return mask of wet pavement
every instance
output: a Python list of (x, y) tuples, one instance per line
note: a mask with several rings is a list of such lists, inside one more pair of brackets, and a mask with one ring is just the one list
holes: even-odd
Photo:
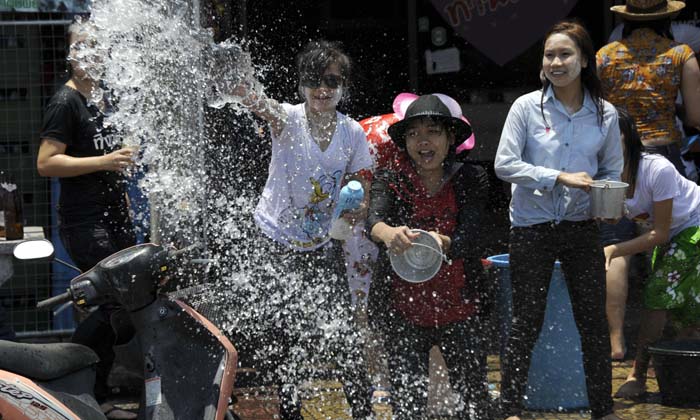
[[(306, 420), (332, 420), (351, 419), (347, 412), (349, 409), (339, 383), (318, 381), (311, 384), (303, 390), (303, 415)], [(649, 392), (645, 402), (635, 402), (615, 399), (617, 412), (624, 420), (700, 420), (700, 408), (679, 408), (663, 406), (655, 379), (649, 378)], [(267, 388), (235, 389), (238, 401), (235, 407), (238, 415), (244, 420), (269, 420), (277, 418), (277, 399), (271, 389)], [(590, 413), (527, 412), (521, 418), (541, 420), (558, 419), (590, 419)], [(631, 368), (631, 361), (614, 362), (612, 369), (613, 377), (613, 390), (617, 389), (623, 382)], [(498, 386), (500, 379), (498, 357), (489, 357), (489, 382)], [(378, 420), (390, 420), (390, 408), (384, 404), (376, 404), (375, 409)], [(450, 420), (450, 416), (434, 416), (436, 420)]]

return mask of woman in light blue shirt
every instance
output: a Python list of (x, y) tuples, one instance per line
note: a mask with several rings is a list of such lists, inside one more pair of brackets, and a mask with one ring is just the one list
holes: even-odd
[(531, 353), (543, 322), (550, 277), (556, 259), (560, 260), (570, 294), (575, 320), (581, 337), (584, 368), (590, 405), (593, 419), (619, 419), (614, 413), (611, 392), (610, 343), (605, 311), (605, 276), (604, 255), (598, 238), (599, 229), (589, 215), (589, 188), (594, 179), (619, 180), (623, 163), (617, 114), (613, 106), (603, 99), (600, 82), (596, 75), (595, 52), (590, 36), (580, 24), (571, 22), (562, 22), (555, 25), (546, 36), (542, 61), (543, 89), (525, 95), (517, 99), (510, 110), (502, 134), (495, 162), (496, 173), (503, 180), (512, 183), (510, 250), (510, 268), (513, 296), (513, 318), (505, 358), (502, 364), (502, 400), (504, 415), (510, 420), (519, 419), (527, 381)]

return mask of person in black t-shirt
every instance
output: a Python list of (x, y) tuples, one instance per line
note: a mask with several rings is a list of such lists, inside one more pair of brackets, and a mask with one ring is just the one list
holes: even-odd
[[(41, 142), (36, 162), (39, 175), (59, 178), (61, 190), (59, 201), (59, 230), (62, 241), (68, 253), (79, 268), (85, 272), (106, 257), (136, 243), (133, 227), (128, 211), (128, 202), (123, 171), (133, 164), (133, 148), (121, 147), (121, 141), (116, 132), (103, 126), (104, 115), (99, 106), (87, 101), (98, 82), (89, 75), (89, 67), (79, 61), (90, 46), (89, 27), (83, 23), (75, 23), (68, 28), (70, 78), (54, 95), (47, 106), (40, 135)], [(101, 359), (98, 365), (95, 392), (99, 401), (104, 400), (108, 394), (107, 380), (114, 358), (112, 347), (117, 337), (109, 321), (114, 317), (125, 318), (114, 305), (102, 305), (77, 326), (72, 340), (94, 349)], [(113, 407), (104, 408), (110, 418), (136, 418), (129, 412), (115, 413)], [(126, 328), (126, 334), (131, 335), (131, 328)]]

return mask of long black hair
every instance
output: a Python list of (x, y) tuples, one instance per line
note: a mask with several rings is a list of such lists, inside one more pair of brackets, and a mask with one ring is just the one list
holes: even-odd
[[(596, 54), (591, 37), (587, 30), (578, 21), (572, 20), (566, 20), (555, 24), (547, 33), (544, 38), (542, 49), (544, 55), (544, 46), (549, 37), (555, 34), (562, 34), (567, 36), (574, 42), (581, 52), (582, 56), (587, 62), (587, 66), (581, 69), (581, 82), (590, 95), (595, 105), (597, 112), (599, 125), (602, 127), (604, 119), (604, 115), (603, 90), (601, 82), (597, 75), (596, 60)], [(543, 77), (543, 86), (540, 107), (545, 126), (550, 127), (544, 114), (544, 96), (551, 83), (546, 77)]]
[(619, 126), (623, 141), (623, 151), (624, 163), (622, 175), (622, 180), (630, 185), (627, 191), (628, 198), (631, 198), (634, 194), (638, 170), (644, 149), (641, 139), (636, 128), (635, 121), (625, 109), (617, 107), (619, 122)]
[(623, 19), (623, 24), (622, 39), (626, 38), (634, 31), (638, 29), (645, 28), (651, 29), (658, 35), (667, 39), (674, 40), (671, 30), (671, 24), (672, 20), (669, 16), (665, 18), (646, 21), (638, 21)]

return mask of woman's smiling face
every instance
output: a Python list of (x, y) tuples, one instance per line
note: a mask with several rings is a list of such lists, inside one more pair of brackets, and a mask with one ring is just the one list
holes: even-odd
[(582, 69), (586, 67), (588, 63), (582, 55), (581, 51), (572, 39), (567, 35), (560, 33), (554, 33), (545, 42), (542, 64), (542, 68), (545, 76), (555, 87), (566, 87), (574, 83), (580, 83), (580, 76)]
[(448, 132), (445, 127), (436, 121), (430, 118), (419, 118), (409, 124), (405, 132), (406, 148), (407, 153), (416, 165), (416, 169), (426, 171), (441, 169), (444, 161), (448, 155), (449, 149), (454, 143), (454, 136)]
[(335, 110), (342, 96), (343, 91), (343, 87), (342, 83), (335, 87), (331, 87), (327, 86), (323, 79), (329, 77), (336, 77), (342, 81), (343, 79), (340, 67), (337, 63), (330, 63), (323, 72), (320, 85), (317, 87), (310, 87), (302, 85), (303, 89), (304, 98), (310, 109), (316, 112), (330, 112)]

